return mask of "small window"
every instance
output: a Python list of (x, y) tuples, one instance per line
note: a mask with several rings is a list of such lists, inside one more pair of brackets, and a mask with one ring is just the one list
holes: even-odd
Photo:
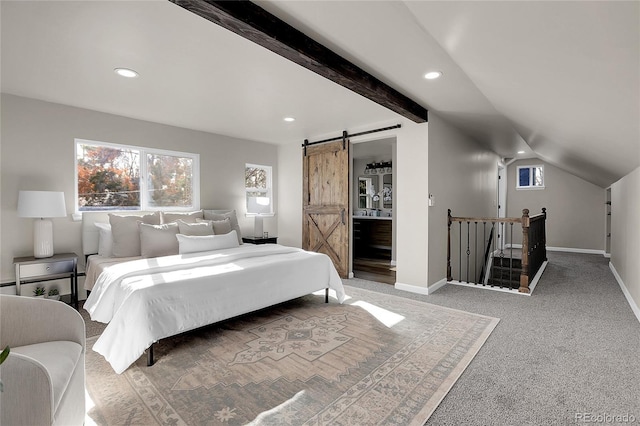
[(517, 166), (517, 189), (544, 189), (544, 170), (542, 165), (538, 165), (534, 166)]
[(271, 166), (258, 165), (252, 164), (246, 164), (245, 169), (245, 179), (246, 205), (248, 214), (273, 214), (272, 185), (272, 170)]
[(199, 210), (199, 155), (195, 154), (104, 143), (77, 139), (76, 144), (76, 208), (77, 212), (88, 211), (125, 210), (149, 210), (167, 208), (175, 210)]

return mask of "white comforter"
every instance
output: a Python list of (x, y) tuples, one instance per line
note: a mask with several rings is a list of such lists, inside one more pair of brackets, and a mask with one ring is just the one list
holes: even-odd
[(305, 295), (326, 288), (334, 289), (338, 300), (341, 304), (346, 297), (341, 280), (328, 256), (295, 248), (269, 245), (246, 245), (226, 250), (136, 260), (108, 267), (98, 278), (84, 306), (93, 320), (109, 323), (92, 349), (103, 355), (117, 373), (121, 373), (143, 354), (145, 349), (160, 339)]

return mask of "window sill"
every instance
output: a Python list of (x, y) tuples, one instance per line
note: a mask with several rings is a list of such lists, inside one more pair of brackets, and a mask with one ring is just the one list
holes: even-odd
[(545, 186), (540, 186), (522, 187), (518, 187), (520, 186), (516, 187), (516, 190), (541, 190), (545, 189)]

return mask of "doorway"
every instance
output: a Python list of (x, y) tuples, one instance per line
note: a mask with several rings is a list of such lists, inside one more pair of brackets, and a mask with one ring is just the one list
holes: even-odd
[(394, 285), (396, 281), (395, 258), (395, 220), (394, 207), (396, 202), (393, 187), (395, 179), (395, 137), (381, 139), (352, 144), (351, 178), (352, 208), (352, 272), (354, 277)]

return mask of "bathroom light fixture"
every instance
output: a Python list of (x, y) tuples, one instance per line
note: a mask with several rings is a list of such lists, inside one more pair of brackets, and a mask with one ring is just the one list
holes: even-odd
[(519, 150), (521, 151), (517, 151), (517, 154), (523, 154), (526, 152), (523, 150)]
[(442, 76), (443, 74), (442, 72), (438, 71), (433, 71), (426, 73), (424, 76), (425, 79), (427, 79), (431, 80), (436, 79)]
[(284, 120), (286, 122), (294, 122), (295, 120), (295, 118), (291, 117), (284, 117), (283, 121)]
[(138, 77), (139, 74), (135, 71), (131, 69), (125, 68), (115, 68), (114, 71), (117, 74), (121, 76), (129, 78), (133, 78)]

